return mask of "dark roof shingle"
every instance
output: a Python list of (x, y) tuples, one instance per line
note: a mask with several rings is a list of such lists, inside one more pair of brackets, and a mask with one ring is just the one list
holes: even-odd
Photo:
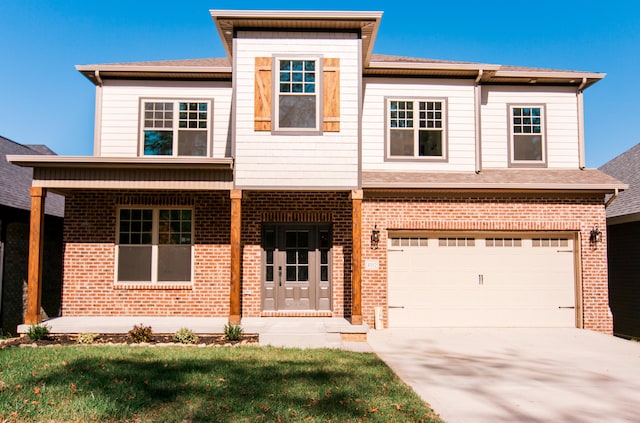
[[(8, 162), (6, 156), (15, 155), (55, 154), (45, 146), (40, 145), (31, 147), (17, 143), (0, 135), (0, 182), (0, 205), (25, 210), (30, 210), (31, 206), (30, 189), (32, 182), (32, 169), (20, 167)], [(64, 217), (64, 197), (59, 195), (50, 193), (46, 196), (45, 209), (46, 214), (60, 217)]]
[(640, 143), (633, 147), (606, 163), (599, 168), (601, 171), (616, 178), (629, 185), (628, 189), (620, 193), (618, 198), (613, 201), (607, 209), (607, 218), (622, 216), (631, 214), (640, 213)]

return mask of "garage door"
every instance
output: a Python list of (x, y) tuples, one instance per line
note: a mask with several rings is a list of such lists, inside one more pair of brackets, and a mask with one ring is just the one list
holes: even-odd
[(575, 290), (573, 240), (571, 236), (546, 235), (524, 236), (519, 235), (475, 236), (396, 234), (389, 235), (388, 256), (388, 315), (390, 327), (575, 327)]

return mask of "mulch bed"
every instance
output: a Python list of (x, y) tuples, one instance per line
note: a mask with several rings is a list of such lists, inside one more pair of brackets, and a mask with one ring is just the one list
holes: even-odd
[[(178, 345), (176, 346), (189, 345), (222, 346), (245, 345), (258, 344), (259, 338), (259, 334), (245, 334), (237, 341), (227, 341), (224, 334), (206, 334), (198, 335), (198, 342), (195, 344), (183, 344), (174, 342), (172, 334), (153, 334), (150, 342), (146, 343), (134, 343), (127, 334), (99, 334), (91, 344), (83, 344), (86, 345), (146, 345), (150, 346), (155, 345)], [(77, 341), (77, 335), (64, 335), (52, 334), (41, 340), (33, 341), (28, 336), (24, 336), (4, 340), (0, 340), (0, 349), (11, 347), (35, 347), (63, 345), (80, 345)]]

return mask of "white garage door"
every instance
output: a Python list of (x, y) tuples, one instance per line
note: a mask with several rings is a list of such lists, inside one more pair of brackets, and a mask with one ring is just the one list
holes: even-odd
[(525, 236), (515, 235), (459, 237), (454, 235), (422, 236), (411, 234), (393, 235), (389, 235), (388, 256), (388, 315), (389, 327), (575, 327), (575, 290), (573, 240), (570, 236), (546, 235)]

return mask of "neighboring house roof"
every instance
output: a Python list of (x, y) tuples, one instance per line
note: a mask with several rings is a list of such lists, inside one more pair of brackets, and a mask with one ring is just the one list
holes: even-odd
[[(7, 155), (50, 155), (54, 154), (49, 148), (43, 145), (36, 145), (30, 146), (17, 143), (0, 135), (0, 182), (0, 205), (25, 210), (30, 210), (31, 205), (30, 190), (32, 179), (33, 170), (30, 168), (25, 168), (12, 164), (7, 161)], [(60, 217), (64, 217), (64, 197), (56, 194), (48, 194), (45, 206), (45, 213), (51, 215)]]
[(548, 169), (487, 169), (479, 173), (471, 172), (363, 172), (362, 187), (370, 189), (461, 189), (468, 190), (472, 189), (485, 190), (497, 189), (534, 190), (538, 191), (553, 190), (578, 190), (610, 192), (616, 189), (625, 189), (626, 185), (612, 177), (596, 169)]
[(601, 171), (606, 173), (629, 185), (628, 189), (620, 193), (618, 197), (611, 203), (607, 209), (607, 218), (609, 223), (621, 223), (640, 220), (640, 143), (633, 147), (608, 162), (599, 168)]

